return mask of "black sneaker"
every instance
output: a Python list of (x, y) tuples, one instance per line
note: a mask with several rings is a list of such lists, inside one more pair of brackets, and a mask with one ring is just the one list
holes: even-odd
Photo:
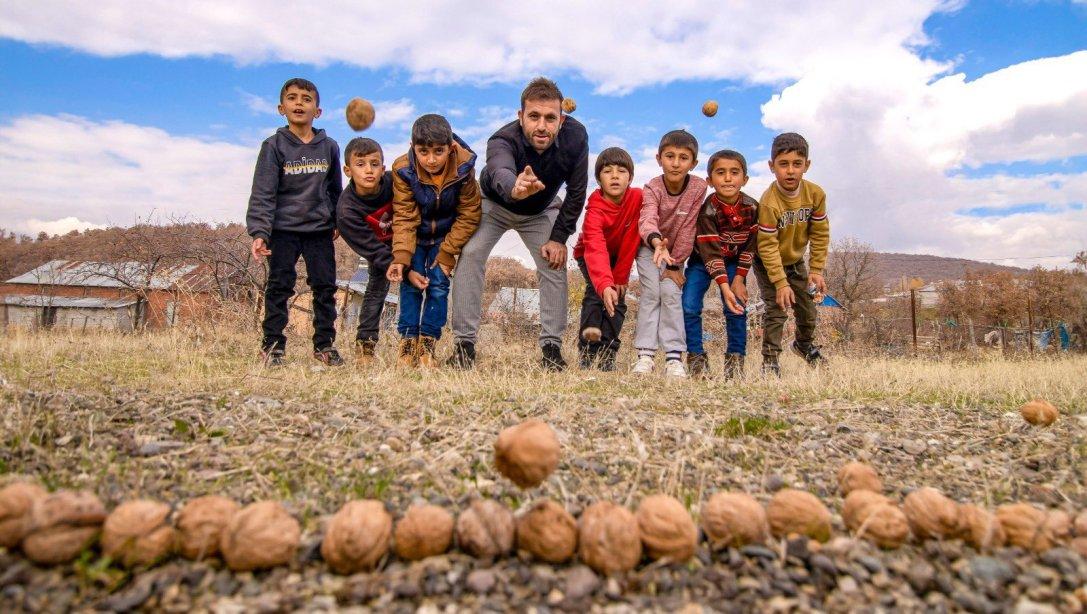
[(780, 366), (776, 356), (765, 356), (764, 354), (761, 371), (764, 376), (769, 376), (780, 377), (781, 375)]
[(591, 343), (578, 348), (579, 366), (580, 369), (591, 369), (596, 363), (601, 349), (599, 343)]
[(792, 351), (806, 361), (809, 366), (813, 367), (817, 367), (826, 363), (826, 359), (822, 356), (818, 347), (814, 345), (811, 345), (806, 352), (800, 349), (795, 341), (790, 346)]
[(261, 353), (264, 366), (269, 367), (277, 367), (284, 366), (286, 363), (284, 350), (277, 348), (271, 348), (262, 351)]
[(341, 366), (345, 364), (342, 358), (334, 347), (329, 347), (323, 349), (314, 351), (314, 358), (325, 365), (334, 367)]
[(476, 352), (474, 347), (474, 343), (466, 341), (455, 341), (453, 349), (453, 353), (447, 361), (448, 366), (459, 369), (469, 369), (473, 367), (476, 360)]
[(567, 365), (561, 354), (561, 348), (558, 344), (550, 343), (542, 346), (542, 353), (541, 366), (547, 370), (556, 372), (564, 370)]
[(690, 377), (698, 379), (703, 379), (709, 376), (709, 365), (708, 356), (704, 353), (689, 353), (687, 353), (686, 362)]
[(598, 366), (601, 371), (611, 372), (616, 370), (616, 360), (617, 350), (610, 348), (605, 348), (600, 350), (598, 357)]

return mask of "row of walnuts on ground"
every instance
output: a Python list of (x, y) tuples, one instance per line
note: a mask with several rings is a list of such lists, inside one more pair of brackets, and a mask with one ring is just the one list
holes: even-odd
[[(544, 562), (563, 563), (577, 556), (597, 572), (606, 574), (633, 569), (643, 558), (683, 562), (695, 554), (699, 530), (687, 509), (674, 497), (658, 494), (645, 497), (634, 513), (607, 500), (588, 506), (577, 521), (561, 504), (550, 500), (537, 501), (517, 517), (505, 506), (491, 499), (475, 499), (456, 519), (444, 508), (428, 504), (413, 505), (396, 524), (380, 500), (354, 500), (346, 504), (328, 521), (321, 546), (322, 556), (334, 571), (347, 574), (374, 569), (391, 549), (401, 559), (412, 561), (444, 553), (455, 543), (465, 552), (479, 558), (494, 558), (512, 553), (514, 545)], [(142, 500), (124, 502), (110, 513), (92, 492), (60, 491), (50, 494), (36, 484), (18, 481), (0, 490), (0, 548), (20, 547), (28, 558), (43, 565), (69, 562), (99, 539), (103, 554), (127, 567), (148, 567), (176, 553), (193, 560), (219, 555), (230, 569), (245, 571), (289, 564), (301, 544), (301, 526), (279, 502), (261, 501), (242, 507), (228, 498), (210, 495), (188, 501), (171, 521), (171, 507), (161, 502)], [(883, 494), (882, 480), (870, 465), (854, 462), (843, 467), (838, 475), (843, 520), (848, 530), (885, 548), (897, 548), (910, 539), (963, 539), (981, 551), (1009, 544), (1039, 552), (1070, 541), (1071, 546), (1087, 557), (1087, 510), (1073, 520), (1068, 513), (1020, 503), (1000, 506), (994, 514), (972, 504), (959, 504), (929, 486), (911, 491), (900, 505)], [(748, 493), (718, 492), (702, 505), (700, 516), (703, 531), (712, 549), (764, 543), (772, 537), (807, 536), (815, 547), (832, 536), (832, 513), (814, 494), (786, 488), (776, 493), (765, 507)], [(561, 447), (553, 428), (535, 418), (505, 429), (495, 442), (494, 467), (522, 489), (538, 486), (558, 467)]]

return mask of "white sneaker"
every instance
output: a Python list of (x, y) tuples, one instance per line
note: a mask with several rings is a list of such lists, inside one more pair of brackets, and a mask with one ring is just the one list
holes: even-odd
[(667, 378), (685, 379), (689, 377), (685, 366), (680, 360), (671, 360), (666, 361), (665, 370), (665, 374)]
[(632, 373), (637, 374), (649, 374), (653, 372), (655, 366), (655, 362), (653, 356), (640, 356), (637, 360), (633, 367)]

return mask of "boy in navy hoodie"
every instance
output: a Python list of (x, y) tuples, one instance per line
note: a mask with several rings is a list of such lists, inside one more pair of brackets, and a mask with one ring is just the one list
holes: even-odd
[(398, 331), (401, 336), (398, 365), (436, 367), (435, 346), (448, 317), (448, 299), (451, 275), (462, 249), (477, 229), (482, 216), (480, 188), (474, 173), (476, 154), (452, 130), (447, 120), (438, 114), (426, 114), (418, 118), (412, 126), (410, 151), (396, 159), (392, 165), (393, 187), (393, 262), (388, 271), (389, 281), (400, 282), (400, 312)]
[(307, 280), (313, 294), (314, 358), (329, 366), (339, 366), (344, 363), (333, 345), (335, 338), (335, 259), (334, 255), (335, 207), (342, 191), (338, 144), (321, 129), (313, 130), (313, 122), (321, 113), (317, 88), (308, 80), (293, 77), (281, 87), (278, 110), (289, 123), (263, 142), (256, 165), (247, 214), (247, 232), (252, 238), (251, 253), (257, 261), (269, 256), (269, 269), (265, 295), (265, 314), (263, 325), (262, 355), (266, 366), (276, 366), (284, 364), (286, 341), (284, 329), (288, 321), (288, 300), (294, 293), (297, 260), (300, 256), (305, 260)]
[(368, 262), (369, 274), (361, 309), (356, 337), (356, 364), (362, 367), (374, 359), (381, 316), (389, 286), (386, 274), (392, 260), (392, 175), (385, 168), (381, 146), (372, 139), (359, 137), (351, 140), (344, 149), (344, 171), (350, 181), (337, 202), (336, 223), (341, 236), (354, 251)]

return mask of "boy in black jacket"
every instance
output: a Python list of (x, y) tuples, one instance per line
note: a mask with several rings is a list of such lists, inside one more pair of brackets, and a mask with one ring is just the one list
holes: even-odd
[(283, 332), (288, 320), (288, 300), (293, 295), (296, 278), (295, 268), (299, 255), (305, 260), (308, 284), (313, 293), (314, 357), (326, 365), (339, 366), (344, 363), (333, 345), (335, 338), (335, 259), (334, 255), (335, 207), (342, 191), (338, 144), (321, 129), (313, 130), (313, 120), (321, 115), (317, 87), (308, 80), (296, 78), (287, 81), (281, 89), (278, 110), (289, 123), (263, 142), (256, 165), (247, 215), (247, 232), (253, 239), (250, 252), (257, 260), (270, 256), (263, 326), (262, 355), (267, 366), (283, 365), (286, 340)]
[(362, 304), (356, 338), (356, 358), (360, 366), (371, 362), (374, 358), (381, 315), (389, 286), (386, 274), (392, 259), (392, 175), (384, 166), (382, 149), (376, 141), (362, 137), (351, 139), (344, 151), (344, 171), (349, 179), (348, 186), (342, 193), (337, 204), (336, 221), (340, 234), (352, 249), (369, 263), (369, 276)]

